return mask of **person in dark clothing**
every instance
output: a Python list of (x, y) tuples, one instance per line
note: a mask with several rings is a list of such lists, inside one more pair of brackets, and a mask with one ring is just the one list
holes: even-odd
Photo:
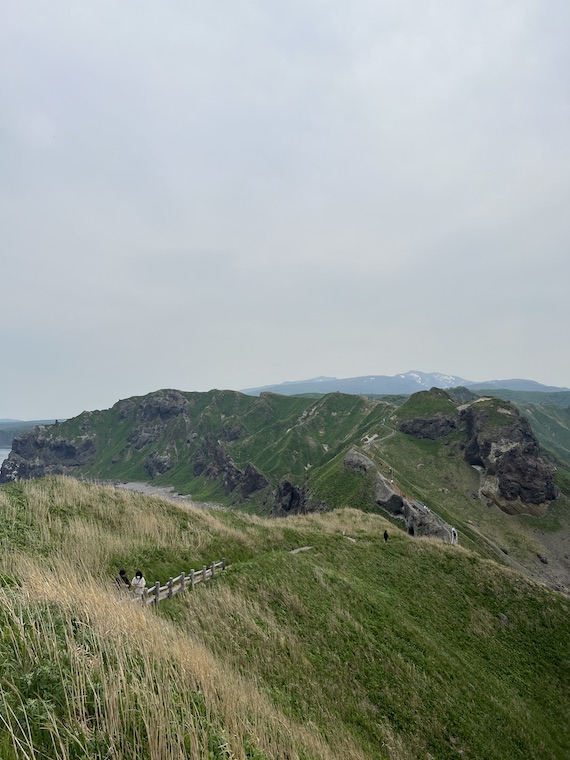
[(116, 584), (119, 589), (123, 590), (126, 588), (130, 590), (131, 588), (131, 583), (128, 577), (125, 569), (120, 569), (118, 575), (115, 579)]
[(384, 539), (384, 542), (387, 543), (388, 541), (389, 536), (387, 530), (385, 530), (383, 535)]

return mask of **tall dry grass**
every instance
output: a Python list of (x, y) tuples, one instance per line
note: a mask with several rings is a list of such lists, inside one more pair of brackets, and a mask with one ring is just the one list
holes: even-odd
[[(190, 758), (224, 757), (247, 760), (246, 747), (257, 747), (258, 757), (299, 759), (303, 757), (364, 759), (358, 749), (340, 736), (326, 742), (314, 726), (304, 726), (292, 720), (272, 704), (255, 679), (236, 673), (194, 637), (151, 613), (108, 595), (97, 582), (79, 573), (63, 559), (44, 563), (14, 552), (2, 569), (22, 581), (20, 591), (0, 591), (0, 608), (10, 634), (13, 654), (23, 672), (46, 662), (64, 685), (66, 704), (62, 714), (51, 707), (46, 694), (44, 726), (52, 743), (50, 757), (64, 760), (81, 755), (90, 757), (99, 743), (103, 757), (163, 760)], [(25, 721), (26, 704), (13, 705), (18, 686), (5, 676), (3, 680), (3, 720), (17, 757), (37, 757), (35, 728)], [(248, 619), (247, 610), (237, 610), (243, 622)], [(208, 755), (214, 741), (218, 755)], [(237, 601), (227, 598), (227, 605)]]
[[(274, 705), (253, 674), (231, 659), (232, 632), (225, 629), (222, 655), (196, 634), (200, 627), (189, 623), (188, 631), (116, 597), (108, 574), (113, 558), (150, 548), (174, 551), (181, 546), (196, 554), (213, 542), (260, 549), (267, 542), (280, 543), (287, 525), (286, 521), (266, 521), (254, 516), (227, 514), (187, 506), (182, 510), (154, 496), (143, 496), (109, 486), (101, 487), (68, 478), (51, 478), (21, 483), (17, 500), (0, 489), (0, 510), (16, 531), (23, 522), (36, 532), (34, 555), (17, 550), (5, 551), (0, 564), (2, 573), (18, 580), (19, 588), (0, 590), (0, 608), (11, 632), (11, 650), (21, 672), (36, 672), (41, 663), (49, 663), (49, 673), (65, 686), (65, 706), (53, 707), (48, 696), (37, 708), (51, 744), (49, 757), (65, 760), (80, 757), (128, 758), (166, 760), (173, 758), (260, 758), (299, 760), (308, 758), (364, 760), (365, 756), (350, 738), (328, 726), (326, 738), (314, 724), (303, 725)], [(16, 757), (38, 757), (37, 721), (25, 720), (31, 708), (18, 697), (18, 680), (4, 674), (2, 719)], [(220, 585), (212, 584), (195, 613), (213, 630), (220, 618), (230, 619), (242, 630), (252, 625), (252, 616), (263, 614)], [(342, 532), (354, 516), (339, 516), (332, 524), (315, 515), (300, 518), (301, 527)], [(277, 650), (286, 644), (273, 621), (267, 620), (266, 643)], [(290, 653), (299, 669), (305, 665), (301, 649), (289, 643)]]
[(183, 547), (189, 551), (198, 554), (211, 544), (213, 535), (246, 546), (250, 541), (247, 531), (243, 532), (227, 524), (208, 511), (188, 505), (181, 509), (155, 496), (145, 496), (109, 486), (97, 486), (64, 477), (27, 481), (21, 484), (25, 504), (19, 505), (4, 492), (0, 490), (0, 509), (4, 520), (16, 529), (18, 521), (34, 528), (37, 552), (55, 558), (64, 557), (75, 567), (86, 573), (99, 575), (109, 567), (117, 556), (144, 553), (144, 547), (151, 547), (156, 550)]

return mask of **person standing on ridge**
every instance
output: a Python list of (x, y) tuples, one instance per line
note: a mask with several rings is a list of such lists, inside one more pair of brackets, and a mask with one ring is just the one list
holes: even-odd
[(385, 530), (383, 535), (384, 539), (384, 542), (387, 543), (388, 541), (389, 536), (387, 530)]
[(137, 595), (142, 596), (144, 588), (146, 587), (146, 582), (142, 573), (139, 569), (135, 574), (135, 576), (131, 582), (131, 588)]

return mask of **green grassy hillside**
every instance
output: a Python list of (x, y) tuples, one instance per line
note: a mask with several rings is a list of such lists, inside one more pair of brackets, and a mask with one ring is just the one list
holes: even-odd
[[(525, 571), (555, 588), (570, 588), (570, 563), (564, 543), (570, 530), (570, 468), (562, 458), (570, 442), (564, 438), (566, 411), (560, 407), (528, 408), (529, 418), (544, 431), (543, 439), (548, 443), (548, 424), (556, 442), (560, 499), (530, 514), (506, 515), (480, 494), (480, 474), (465, 461), (466, 431), (459, 423), (458, 405), (443, 391), (419, 392), (397, 407), (384, 400), (336, 393), (314, 398), (281, 396), (267, 393), (257, 398), (230, 391), (211, 391), (207, 393), (159, 392), (118, 402), (109, 410), (89, 412), (22, 440), (19, 450), (32, 464), (44, 457), (47, 466), (66, 464), (68, 472), (93, 479), (122, 481), (139, 480), (170, 486), (198, 500), (237, 505), (253, 513), (268, 514), (274, 505), (277, 486), (284, 477), (307, 495), (307, 508), (317, 509), (353, 506), (376, 512), (374, 476), (348, 471), (343, 464), (346, 453), (353, 448), (370, 458), (386, 478), (391, 466), (395, 488), (404, 496), (421, 502), (459, 531), (461, 543), (485, 556)], [(401, 424), (417, 418), (435, 418), (450, 418), (458, 427), (432, 441), (399, 432)], [(516, 408), (504, 401), (493, 400), (477, 403), (487, 411), (484, 424), (489, 431), (511, 422)], [(259, 472), (261, 485), (246, 492), (241, 484), (249, 466)], [(91, 444), (90, 455), (82, 461), (80, 453), (86, 443)]]
[(568, 466), (570, 462), (570, 406), (565, 408), (550, 404), (526, 403), (517, 405), (529, 420), (535, 434), (540, 443), (545, 449), (554, 453), (563, 466)]
[[(63, 478), (47, 478), (0, 487), (1, 639), (0, 757), (5, 758), (192, 758), (269, 760), (463, 758), (478, 760), (566, 758), (570, 749), (570, 652), (568, 599), (466, 549), (408, 537), (379, 516), (350, 509), (270, 521), (236, 512), (183, 509), (161, 500)], [(146, 611), (114, 597), (112, 579), (119, 566), (143, 570), (150, 584), (224, 556), (230, 561), (225, 573), (190, 592)], [(391, 532), (387, 545), (381, 540), (385, 527)]]
[[(567, 471), (561, 468), (557, 474), (557, 480), (562, 490), (558, 499), (550, 504), (542, 517), (507, 514), (479, 494), (480, 476), (476, 469), (467, 464), (462, 456), (466, 438), (460, 429), (433, 441), (397, 434), (372, 443), (366, 450), (367, 455), (372, 457), (387, 478), (390, 466), (396, 489), (426, 505), (459, 531), (461, 544), (499, 562), (508, 564), (556, 587), (569, 589), (570, 565), (568, 554), (568, 537), (570, 533), (570, 492)], [(504, 421), (504, 415), (489, 415), (489, 425)], [(548, 559), (548, 565), (541, 561), (539, 555)]]

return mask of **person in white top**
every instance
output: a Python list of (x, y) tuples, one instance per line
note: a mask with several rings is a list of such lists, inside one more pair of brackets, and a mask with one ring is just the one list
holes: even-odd
[(131, 582), (131, 587), (134, 592), (138, 595), (142, 595), (146, 584), (145, 578), (140, 570), (136, 572), (134, 577)]

